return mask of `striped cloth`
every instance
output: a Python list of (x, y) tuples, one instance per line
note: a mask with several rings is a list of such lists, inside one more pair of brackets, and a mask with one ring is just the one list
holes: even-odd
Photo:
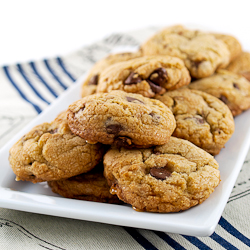
[[(249, 225), (250, 207), (250, 152), (249, 152), (223, 214), (215, 231), (210, 237), (195, 237), (148, 230), (117, 226), (36, 214), (0, 208), (0, 249), (118, 249), (245, 249), (250, 249), (250, 229)], [(66, 89), (73, 84), (77, 78), (89, 70), (94, 63), (111, 52), (116, 52), (121, 49), (136, 48), (158, 28), (150, 28), (123, 34), (114, 34), (98, 42), (65, 56), (0, 67), (0, 146), (2, 146), (25, 125), (41, 112)]]

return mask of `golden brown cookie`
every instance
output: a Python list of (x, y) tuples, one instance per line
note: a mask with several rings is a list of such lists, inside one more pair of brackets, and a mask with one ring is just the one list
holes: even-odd
[(100, 76), (100, 73), (109, 66), (119, 62), (127, 61), (131, 59), (137, 58), (141, 56), (141, 52), (139, 50), (138, 52), (130, 53), (131, 52), (123, 53), (111, 54), (99, 61), (93, 66), (86, 79), (83, 83), (82, 85), (81, 92), (81, 97), (84, 97), (95, 93), (96, 91)]
[(154, 97), (156, 93), (163, 93), (166, 91), (176, 89), (189, 84), (191, 79), (188, 71), (183, 62), (178, 58), (167, 56), (146, 56), (119, 63), (118, 63), (108, 68), (101, 73), (99, 83), (97, 89), (97, 93), (104, 93), (109, 92), (113, 90), (122, 90), (129, 93), (135, 93), (140, 94), (146, 97)]
[(69, 198), (83, 200), (99, 202), (110, 203), (115, 204), (119, 204), (123, 203), (116, 195), (112, 195), (109, 191), (109, 187), (105, 178), (103, 175), (103, 164), (99, 164), (94, 168), (90, 172), (75, 176), (68, 179), (64, 179), (55, 181), (49, 181), (48, 184), (54, 193), (56, 193), (64, 197)]
[(72, 132), (78, 135), (86, 140), (90, 143), (95, 143), (100, 142), (104, 144), (116, 144), (117, 146), (132, 147), (148, 147), (154, 145), (160, 145), (167, 142), (175, 128), (175, 120), (171, 111), (160, 101), (147, 98), (137, 94), (133, 94), (122, 91), (113, 91), (109, 93), (100, 93), (85, 97), (71, 104), (68, 109), (68, 120), (69, 126)]
[(154, 55), (159, 54), (164, 55), (168, 55), (181, 58), (190, 72), (191, 76), (195, 78), (203, 78), (212, 75), (216, 69), (224, 68), (228, 65), (231, 56), (227, 44), (223, 41), (221, 39), (217, 39), (213, 34), (207, 33), (195, 30), (189, 30), (180, 25), (175, 25), (177, 26), (168, 27), (157, 33), (147, 41), (141, 46), (141, 50), (143, 55)]
[(86, 81), (82, 84), (81, 91), (81, 97), (83, 97), (94, 94), (96, 93), (97, 85), (97, 77), (93, 77), (93, 82), (91, 81), (86, 82), (88, 81)]
[(176, 137), (188, 140), (209, 153), (213, 155), (219, 154), (220, 150), (224, 147), (225, 143), (230, 139), (234, 131), (234, 120), (231, 112), (227, 105), (226, 105), (217, 98), (213, 96), (201, 91), (184, 88), (168, 92), (162, 95), (157, 95), (155, 98), (161, 101), (173, 112), (176, 120), (176, 128), (172, 135)]
[(101, 161), (104, 153), (104, 146), (100, 144), (90, 145), (82, 138), (73, 134), (69, 129), (66, 117), (66, 112), (62, 112), (55, 120), (50, 123), (44, 123), (35, 127), (25, 135), (16, 143), (11, 147), (10, 152), (9, 161), (14, 173), (16, 174), (16, 180), (30, 181), (34, 183), (38, 182), (63, 179), (64, 178), (68, 178), (89, 171), (93, 168)]
[(216, 33), (212, 33), (216, 38), (221, 40), (226, 44), (228, 49), (230, 53), (230, 62), (232, 61), (241, 54), (242, 50), (242, 48), (240, 42), (234, 37), (230, 35)]
[(250, 82), (240, 75), (231, 72), (226, 70), (220, 70), (212, 76), (192, 82), (188, 87), (192, 89), (203, 91), (218, 98), (226, 104), (229, 108), (234, 116), (239, 115), (241, 112), (250, 108)]
[(241, 75), (245, 77), (249, 82), (250, 80), (250, 53), (248, 52), (243, 52), (228, 65), (227, 70)]
[(147, 149), (111, 149), (104, 155), (104, 174), (110, 186), (111, 193), (115, 194), (122, 200), (127, 203), (131, 204), (134, 209), (140, 211), (159, 212), (163, 213), (170, 212), (176, 212), (188, 209), (205, 201), (219, 184), (220, 180), (219, 166), (215, 159), (208, 153), (185, 140), (171, 137), (168, 143), (161, 146), (158, 146)]

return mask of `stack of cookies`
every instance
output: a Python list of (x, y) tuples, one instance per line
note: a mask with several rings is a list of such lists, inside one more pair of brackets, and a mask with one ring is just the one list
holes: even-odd
[(19, 140), (10, 150), (9, 160), (17, 180), (30, 181), (34, 183), (47, 181), (53, 192), (68, 198), (119, 204), (125, 203), (130, 204), (136, 211), (163, 212), (161, 213), (183, 211), (201, 203), (208, 198), (220, 181), (219, 165), (214, 158), (221, 150), (234, 132), (234, 117), (250, 107), (250, 54), (242, 51), (240, 43), (232, 36), (189, 30), (181, 26), (173, 26), (163, 30), (145, 42), (136, 53), (113, 54), (96, 63), (82, 85), (81, 99), (73, 103), (53, 121), (37, 126)]

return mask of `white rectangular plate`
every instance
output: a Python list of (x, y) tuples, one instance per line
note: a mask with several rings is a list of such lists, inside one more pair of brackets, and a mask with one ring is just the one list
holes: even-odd
[(104, 223), (169, 232), (195, 236), (208, 236), (213, 233), (229, 197), (248, 151), (250, 140), (250, 110), (240, 115), (235, 119), (236, 127), (235, 132), (224, 148), (216, 158), (220, 165), (221, 177), (221, 183), (207, 200), (201, 204), (186, 211), (178, 213), (163, 214), (143, 212), (136, 212), (128, 205), (115, 205), (69, 199), (60, 197), (52, 192), (45, 183), (35, 184), (27, 182), (16, 182), (14, 174), (8, 163), (9, 149), (15, 142), (36, 125), (46, 122), (52, 121), (60, 112), (64, 110), (74, 101), (80, 98), (80, 89), (84, 75), (71, 87), (66, 91), (52, 104), (2, 148), (0, 152), (0, 165), (1, 169), (0, 182), (0, 207), (50, 215)]

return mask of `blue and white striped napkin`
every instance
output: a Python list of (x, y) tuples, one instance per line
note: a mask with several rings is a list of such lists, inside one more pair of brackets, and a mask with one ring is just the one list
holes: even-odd
[[(195, 237), (148, 230), (102, 224), (29, 213), (0, 208), (0, 249), (103, 249), (230, 249), (250, 249), (250, 152), (249, 152), (223, 214), (215, 231), (210, 237)], [(119, 34), (114, 34), (100, 41), (85, 47), (69, 55), (53, 58), (12, 65), (7, 65), (0, 68), (0, 148), (26, 124), (45, 109), (65, 90), (74, 83), (76, 79), (91, 68), (93, 64), (111, 52), (123, 47), (136, 47), (154, 32), (157, 28), (150, 28), (142, 30)]]

